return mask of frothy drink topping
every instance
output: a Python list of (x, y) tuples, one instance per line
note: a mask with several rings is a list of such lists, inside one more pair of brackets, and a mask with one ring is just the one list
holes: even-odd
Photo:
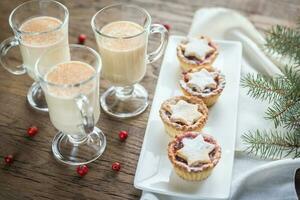
[[(68, 62), (62, 63), (54, 67), (51, 71), (46, 74), (46, 79), (48, 82), (61, 85), (66, 84), (76, 84), (87, 80), (95, 74), (96, 72), (94, 68), (87, 64), (79, 61), (72, 61)], [(49, 92), (55, 95), (64, 97), (69, 96), (77, 95), (82, 92), (83, 93), (88, 93), (94, 86), (95, 84), (92, 80), (90, 83), (86, 83), (81, 86), (71, 88), (67, 88), (51, 86), (48, 87)]]
[(92, 67), (85, 63), (78, 61), (70, 61), (72, 62), (68, 62), (59, 64), (52, 69), (47, 75), (47, 81), (52, 83), (59, 84), (74, 84), (79, 83), (88, 79), (94, 74), (95, 74), (95, 70)]
[[(32, 35), (28, 34), (24, 34), (22, 37), (22, 42), (24, 45), (35, 46), (40, 46), (51, 45), (56, 43), (61, 40), (64, 34), (63, 34), (62, 30), (55, 30), (63, 23), (58, 19), (53, 17), (43, 16), (41, 17), (35, 17), (28, 20), (23, 23), (20, 28), (21, 31), (30, 33), (42, 33), (40, 34), (36, 34)], [(45, 33), (41, 32), (47, 32)]]
[[(143, 27), (133, 22), (127, 21), (117, 21), (108, 24), (103, 27), (100, 32), (106, 35), (113, 37), (118, 37), (118, 39), (114, 38), (103, 38), (103, 44), (104, 44), (106, 48), (108, 48), (112, 50), (130, 50), (138, 47), (142, 45), (144, 45), (145, 41), (144, 34), (137, 36), (135, 35), (137, 35), (143, 32)], [(137, 37), (127, 38), (123, 38), (126, 37), (130, 37), (132, 36), (136, 36)]]

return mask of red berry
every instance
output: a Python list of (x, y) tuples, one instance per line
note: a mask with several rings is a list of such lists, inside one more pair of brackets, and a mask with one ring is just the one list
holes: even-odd
[(84, 34), (80, 34), (78, 37), (78, 44), (82, 44), (83, 45), (84, 44), (86, 39), (87, 39), (87, 36)]
[(171, 28), (171, 26), (169, 24), (162, 24), (169, 32)]
[(32, 126), (28, 128), (27, 131), (28, 136), (31, 137), (35, 136), (38, 132), (38, 128), (36, 126)]
[(81, 177), (85, 176), (88, 172), (89, 169), (87, 165), (82, 165), (77, 167), (77, 171), (78, 175), (82, 176)]
[(124, 130), (123, 130), (119, 132), (119, 138), (121, 141), (125, 141), (126, 140), (128, 136), (128, 132)]
[(6, 155), (4, 159), (6, 164), (12, 164), (14, 160), (13, 155), (7, 155), (7, 157)]
[(120, 171), (121, 167), (121, 164), (118, 162), (114, 162), (112, 165), (112, 170), (116, 171)]

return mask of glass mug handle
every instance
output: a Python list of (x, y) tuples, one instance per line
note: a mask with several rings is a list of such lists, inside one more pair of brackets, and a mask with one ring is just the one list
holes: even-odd
[(160, 35), (160, 42), (161, 40), (159, 47), (154, 51), (147, 55), (148, 63), (148, 64), (153, 62), (159, 59), (162, 55), (167, 45), (167, 43), (169, 35), (167, 30), (163, 25), (159, 24), (152, 24), (150, 27), (150, 34), (154, 34), (159, 33)]
[(75, 101), (80, 112), (82, 119), (82, 125), (83, 131), (87, 134), (91, 133), (94, 129), (94, 120), (93, 109), (90, 104), (88, 99), (85, 95), (81, 94), (75, 98)]
[(7, 60), (6, 56), (8, 51), (12, 48), (17, 46), (20, 44), (19, 40), (15, 37), (11, 37), (3, 41), (0, 45), (0, 62), (5, 69), (11, 73), (17, 75), (21, 75), (26, 73), (26, 70), (23, 65), (21, 65), (14, 67), (10, 67), (7, 61)]

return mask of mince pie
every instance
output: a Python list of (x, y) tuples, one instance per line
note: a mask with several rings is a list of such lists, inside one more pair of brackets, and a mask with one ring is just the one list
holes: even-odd
[(225, 76), (219, 71), (212, 68), (208, 70), (206, 69), (201, 69), (196, 71), (184, 72), (180, 81), (180, 86), (184, 95), (189, 96), (193, 96), (197, 98), (202, 99), (207, 106), (208, 107), (212, 106), (217, 100), (218, 98), (221, 94), (225, 86)]
[(217, 45), (209, 38), (204, 36), (200, 36), (198, 37), (189, 37), (181, 42), (177, 47), (177, 56), (180, 63), (180, 65), (183, 71), (187, 71), (195, 69), (200, 69), (204, 68), (209, 69), (216, 58), (218, 54), (218, 50)]
[(168, 148), (168, 156), (172, 164), (177, 175), (186, 180), (195, 181), (200, 181), (205, 179), (211, 174), (213, 169), (219, 161), (221, 157), (221, 147), (213, 137), (207, 134), (200, 133), (194, 132), (187, 132), (177, 136), (174, 140), (169, 143)]
[(171, 137), (175, 137), (177, 135), (187, 131), (200, 131), (204, 126), (207, 120), (208, 116), (208, 111), (207, 107), (201, 99), (195, 97), (177, 96), (178, 97), (173, 97), (165, 101), (161, 106), (159, 113), (164, 125), (166, 131)]

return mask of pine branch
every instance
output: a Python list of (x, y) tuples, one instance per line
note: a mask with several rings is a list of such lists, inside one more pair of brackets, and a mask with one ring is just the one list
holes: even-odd
[(261, 157), (262, 158), (282, 158), (291, 155), (295, 157), (300, 157), (300, 17), (296, 29), (294, 29), (282, 26), (276, 26), (268, 32), (266, 40), (267, 44), (265, 45), (266, 49), (269, 53), (278, 54), (282, 57), (290, 59), (290, 64), (282, 70), (283, 74), (270, 78), (260, 75), (251, 75), (249, 74), (242, 79), (242, 86), (249, 88), (248, 93), (251, 97), (262, 100), (266, 100), (273, 104), (266, 110), (266, 118), (274, 122), (275, 128), (280, 126), (287, 129), (285, 133), (275, 131), (261, 131), (257, 130), (253, 132), (248, 132), (242, 136), (243, 141), (247, 146), (245, 150), (247, 152)]
[(286, 66), (283, 71), (284, 76), (277, 77), (277, 79), (281, 79), (285, 86), (286, 95), (281, 98), (279, 98), (274, 102), (272, 106), (268, 108), (266, 113), (267, 117), (266, 118), (274, 121), (275, 127), (282, 126), (291, 130), (299, 127), (300, 119), (300, 69), (294, 69), (290, 66)]
[(284, 127), (289, 129), (290, 130), (296, 129), (300, 129), (300, 114), (298, 109), (298, 112), (294, 114), (292, 112), (290, 115), (286, 116), (286, 119), (283, 119), (286, 121), (286, 125)]
[(300, 157), (300, 144), (299, 129), (294, 132), (290, 132), (283, 134), (276, 131), (268, 131), (270, 132), (264, 131), (262, 132), (258, 130), (255, 131), (246, 133), (242, 136), (243, 142), (247, 145), (245, 151), (250, 154), (253, 154), (264, 159), (270, 158), (273, 159), (278, 159), (292, 155), (294, 157)]
[(300, 65), (300, 32), (295, 29), (289, 28), (290, 27), (280, 26), (278, 25), (274, 27), (267, 33), (266, 42), (266, 50), (271, 53), (277, 53), (281, 55), (282, 56), (289, 58), (294, 63), (298, 65)]
[(300, 99), (296, 99), (298, 100), (294, 100), (293, 105), (289, 107), (289, 108), (285, 114), (286, 115), (283, 115), (282, 120), (283, 124), (282, 122), (283, 127), (288, 128), (290, 130), (296, 129), (294, 130), (300, 129)]
[(256, 75), (251, 74), (247, 74), (246, 76), (242, 78), (241, 82), (241, 86), (243, 87), (247, 87), (249, 89), (247, 94), (256, 99), (264, 100), (268, 100), (270, 102), (279, 98), (286, 95), (286, 92), (284, 84), (285, 84), (284, 80), (280, 79), (274, 79), (264, 76), (260, 74)]
[[(274, 102), (274, 104), (266, 110), (266, 119), (269, 119), (274, 121), (275, 128), (282, 125), (285, 127), (293, 127), (293, 125), (292, 124), (288, 124), (287, 121), (291, 121), (293, 119), (289, 117), (296, 117), (300, 115), (300, 99), (294, 101), (290, 99), (286, 99), (284, 98)], [(300, 118), (297, 119), (300, 120)]]
[[(282, 72), (283, 72), (284, 76), (283, 77), (284, 81), (288, 83), (286, 89), (288, 89), (289, 93), (289, 95), (291, 98), (296, 100), (297, 99), (300, 97), (300, 67), (294, 66), (285, 66), (285, 67)], [(299, 59), (300, 61), (300, 58)]]
[(266, 119), (273, 120), (276, 128), (282, 125), (286, 128), (292, 129), (298, 127), (300, 119), (299, 117), (300, 113), (300, 69), (294, 69), (290, 66), (286, 66), (283, 71), (283, 74), (272, 78), (261, 75), (257, 75), (249, 74), (245, 76), (242, 80), (242, 86), (248, 88), (248, 95), (254, 98), (262, 100), (268, 100), (270, 103), (273, 102), (273, 105), (268, 108), (266, 112)]

